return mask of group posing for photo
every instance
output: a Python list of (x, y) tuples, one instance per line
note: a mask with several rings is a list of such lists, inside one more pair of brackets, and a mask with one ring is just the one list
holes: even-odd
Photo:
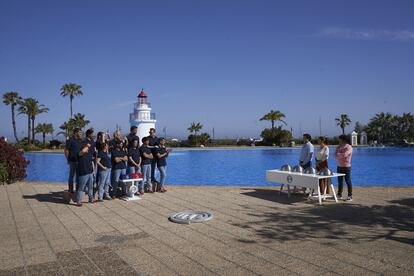
[[(133, 181), (138, 190), (136, 194), (141, 196), (147, 193), (159, 192), (162, 193), (168, 192), (165, 188), (167, 158), (171, 150), (166, 147), (165, 138), (157, 138), (155, 128), (150, 128), (149, 136), (141, 138), (141, 147), (136, 126), (132, 126), (128, 135), (123, 138), (119, 130), (115, 131), (112, 140), (102, 132), (98, 133), (95, 142), (93, 128), (87, 129), (84, 140), (81, 128), (75, 128), (72, 135), (66, 142), (64, 153), (69, 166), (68, 190), (70, 194), (70, 198), (75, 202), (76, 206), (82, 206), (83, 194), (87, 191), (89, 203), (95, 203), (95, 194), (97, 191), (98, 197), (97, 202), (119, 198), (126, 196), (126, 185), (122, 180), (126, 178), (138, 179), (142, 178), (142, 181)], [(159, 182), (155, 177), (155, 173), (158, 168), (160, 176)]]

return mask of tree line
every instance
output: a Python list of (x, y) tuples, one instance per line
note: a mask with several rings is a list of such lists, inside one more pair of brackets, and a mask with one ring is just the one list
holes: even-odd
[[(51, 110), (44, 105), (39, 103), (37, 99), (29, 97), (30, 98), (23, 98), (17, 91), (11, 91), (3, 93), (3, 102), (6, 106), (10, 106), (13, 132), (13, 134), (17, 144), (33, 146), (35, 142), (35, 134), (41, 133), (44, 147), (46, 143), (46, 134), (53, 134), (55, 130), (51, 123), (39, 123), (35, 126), (36, 119), (39, 114), (46, 113)], [(69, 97), (70, 101), (70, 118), (59, 127), (63, 131), (56, 134), (61, 134), (67, 137), (72, 130), (76, 127), (84, 128), (89, 123), (84, 114), (77, 113), (73, 115), (73, 101), (76, 96), (84, 95), (81, 89), (81, 86), (73, 83), (63, 84), (60, 90), (60, 95), (63, 97)], [(27, 115), (27, 137), (20, 139), (17, 134), (16, 117), (20, 115)]]

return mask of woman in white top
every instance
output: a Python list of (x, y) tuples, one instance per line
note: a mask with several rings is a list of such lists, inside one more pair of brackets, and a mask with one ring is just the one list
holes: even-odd
[[(318, 138), (318, 143), (319, 147), (317, 148), (316, 157), (316, 170), (319, 171), (324, 168), (328, 168), (329, 150), (328, 146), (327, 145), (327, 140), (326, 138), (322, 136)], [(329, 195), (331, 192), (330, 182), (329, 179), (320, 179), (319, 186), (320, 184), (320, 189), (321, 193), (325, 193), (325, 185), (326, 187), (326, 191)]]

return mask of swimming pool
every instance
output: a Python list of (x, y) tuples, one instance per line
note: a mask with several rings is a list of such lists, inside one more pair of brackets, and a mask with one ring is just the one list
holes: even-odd
[[(300, 149), (274, 148), (276, 149), (216, 150), (199, 150), (173, 151), (168, 159), (167, 176), (167, 183), (177, 185), (189, 185), (194, 186), (198, 185), (217, 186), (269, 186), (274, 184), (265, 181), (265, 170), (279, 168), (284, 164), (296, 165)], [(352, 164), (352, 177), (354, 185), (367, 186), (414, 186), (414, 149), (410, 148), (354, 148)], [(25, 153), (26, 157), (32, 162), (29, 164), (26, 181), (67, 182), (68, 169), (64, 155), (59, 153)], [(336, 168), (336, 162), (331, 156), (329, 160), (331, 168)], [(331, 153), (335, 149), (331, 148)]]

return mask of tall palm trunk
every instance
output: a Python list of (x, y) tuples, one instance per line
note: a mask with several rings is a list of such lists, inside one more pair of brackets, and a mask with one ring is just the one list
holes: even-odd
[(71, 114), (70, 118), (73, 118), (73, 108), (72, 104), (73, 100), (73, 96), (71, 94), (70, 99), (70, 114)]
[(31, 126), (30, 115), (26, 115), (28, 116), (28, 131), (27, 136), (28, 144), (32, 143), (31, 142), (30, 138), (31, 130)]
[(45, 140), (46, 134), (47, 133), (43, 132), (43, 147), (45, 147)]
[(34, 126), (35, 121), (35, 117), (34, 116), (31, 118), (32, 126), (32, 130), (31, 128), (32, 134), (32, 141), (34, 144), (35, 138), (35, 124)]
[(12, 117), (12, 121), (13, 131), (16, 142), (19, 142), (19, 140), (17, 136), (16, 126), (15, 115), (15, 111), (14, 109), (15, 107), (12, 103), (11, 107)]
[(345, 135), (345, 128), (343, 126), (342, 130), (342, 134)]

